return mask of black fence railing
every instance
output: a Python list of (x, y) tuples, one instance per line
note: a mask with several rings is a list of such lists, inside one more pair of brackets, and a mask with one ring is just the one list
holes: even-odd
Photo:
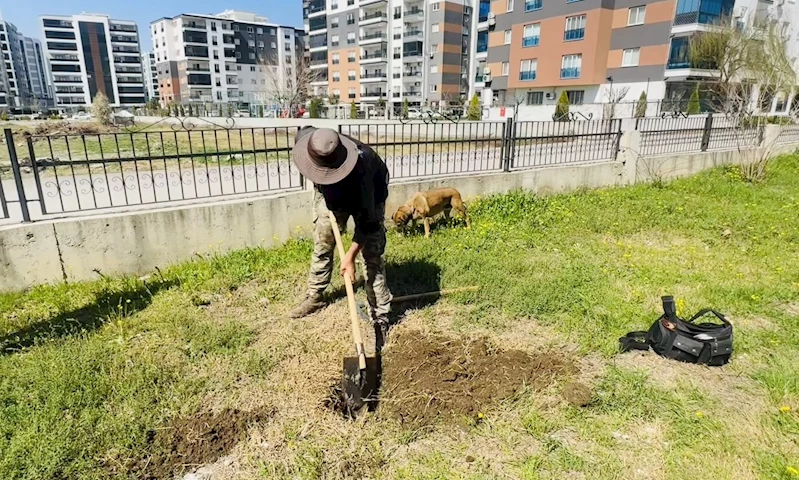
[(694, 153), (715, 150), (757, 147), (763, 140), (764, 126), (748, 119), (735, 116), (728, 117), (710, 114), (701, 116), (677, 116), (657, 118), (644, 118), (636, 120), (636, 128), (640, 133), (640, 154), (645, 156), (678, 153)]
[(559, 122), (535, 121), (508, 122), (513, 131), (508, 140), (510, 147), (510, 169), (528, 168), (568, 164), (588, 163), (615, 159), (619, 148), (622, 121), (618, 119), (608, 120)]

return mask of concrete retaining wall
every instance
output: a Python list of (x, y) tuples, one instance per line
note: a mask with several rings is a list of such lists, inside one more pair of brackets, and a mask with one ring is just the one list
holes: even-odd
[[(312, 190), (303, 190), (273, 196), (230, 200), (161, 209), (46, 221), (0, 228), (0, 290), (22, 289), (35, 284), (93, 279), (99, 275), (136, 274), (190, 259), (193, 255), (258, 246), (273, 246), (293, 236), (308, 235), (312, 226)], [(638, 132), (623, 135), (618, 161), (590, 164), (552, 167), (512, 172), (435, 178), (392, 184), (387, 205), (388, 217), (415, 192), (443, 186), (456, 187), (466, 199), (494, 193), (503, 193), (522, 188), (541, 194), (568, 192), (576, 189), (615, 186), (653, 180), (648, 162), (657, 165), (663, 180), (693, 174), (708, 168), (741, 161), (743, 157), (736, 151), (710, 152), (698, 154), (643, 158), (633, 153), (638, 151)], [(796, 149), (782, 145), (776, 153)]]

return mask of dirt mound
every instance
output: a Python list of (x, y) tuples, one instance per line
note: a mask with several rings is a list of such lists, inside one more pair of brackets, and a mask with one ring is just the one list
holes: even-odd
[(114, 126), (105, 126), (95, 122), (88, 122), (46, 121), (36, 125), (32, 132), (33, 135), (88, 135), (112, 132), (117, 130)]
[(476, 418), (487, 408), (512, 395), (523, 385), (538, 389), (548, 386), (555, 377), (575, 372), (575, 367), (571, 362), (550, 352), (531, 354), (518, 350), (501, 351), (493, 348), (485, 339), (467, 340), (454, 339), (441, 336), (426, 336), (420, 332), (401, 332), (392, 339), (392, 345), (384, 352), (381, 403), (381, 409), (405, 423), (427, 424), (446, 416), (464, 416)]
[(140, 461), (132, 470), (136, 478), (153, 479), (171, 479), (175, 475), (182, 475), (204, 464), (213, 462), (226, 454), (239, 442), (245, 439), (249, 426), (267, 420), (273, 413), (265, 409), (252, 412), (229, 409), (225, 409), (217, 414), (205, 413), (174, 422), (167, 427), (151, 433), (150, 440), (152, 455)]

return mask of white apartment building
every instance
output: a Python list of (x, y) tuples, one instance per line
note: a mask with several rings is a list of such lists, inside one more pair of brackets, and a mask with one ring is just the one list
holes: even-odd
[(111, 19), (106, 15), (85, 13), (71, 16), (45, 15), (40, 17), (42, 26), (46, 57), (50, 67), (55, 98), (57, 107), (69, 109), (84, 109), (90, 106), (98, 92), (105, 93), (112, 107), (135, 107), (145, 104), (145, 85), (141, 63), (138, 30), (135, 22)]
[(141, 56), (141, 60), (143, 69), (143, 75), (145, 83), (145, 88), (148, 100), (153, 99), (159, 99), (159, 94), (158, 77), (156, 65), (156, 60), (155, 53), (151, 52), (146, 52)]
[(229, 10), (216, 15), (184, 14), (151, 22), (150, 28), (155, 58), (161, 104), (191, 102), (208, 103), (269, 104), (274, 97), (275, 85), (296, 85), (296, 69), (304, 51), (302, 31), (268, 22), (267, 18), (253, 13)]
[(0, 108), (18, 109), (27, 106), (31, 94), (25, 71), (24, 38), (13, 24), (0, 19), (0, 49), (3, 63), (0, 69)]

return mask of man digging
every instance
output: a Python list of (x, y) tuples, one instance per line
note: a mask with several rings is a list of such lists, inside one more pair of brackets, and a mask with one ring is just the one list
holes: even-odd
[(365, 286), (371, 318), (380, 329), (384, 337), (388, 330), (391, 295), (386, 283), (385, 265), (383, 257), (386, 244), (384, 220), (389, 178), (388, 170), (384, 162), (369, 146), (328, 128), (303, 127), (297, 134), (292, 154), (294, 161), (301, 173), (315, 185), (313, 205), (314, 231), (314, 247), (308, 280), (309, 288), (306, 298), (289, 313), (292, 318), (302, 318), (324, 307), (323, 293), (331, 281), (336, 245), (327, 208), (332, 211), (340, 228), (345, 229), (350, 216), (354, 218), (355, 226), (352, 245), (341, 260), (341, 274), (355, 280), (355, 258), (358, 257), (365, 270)]

